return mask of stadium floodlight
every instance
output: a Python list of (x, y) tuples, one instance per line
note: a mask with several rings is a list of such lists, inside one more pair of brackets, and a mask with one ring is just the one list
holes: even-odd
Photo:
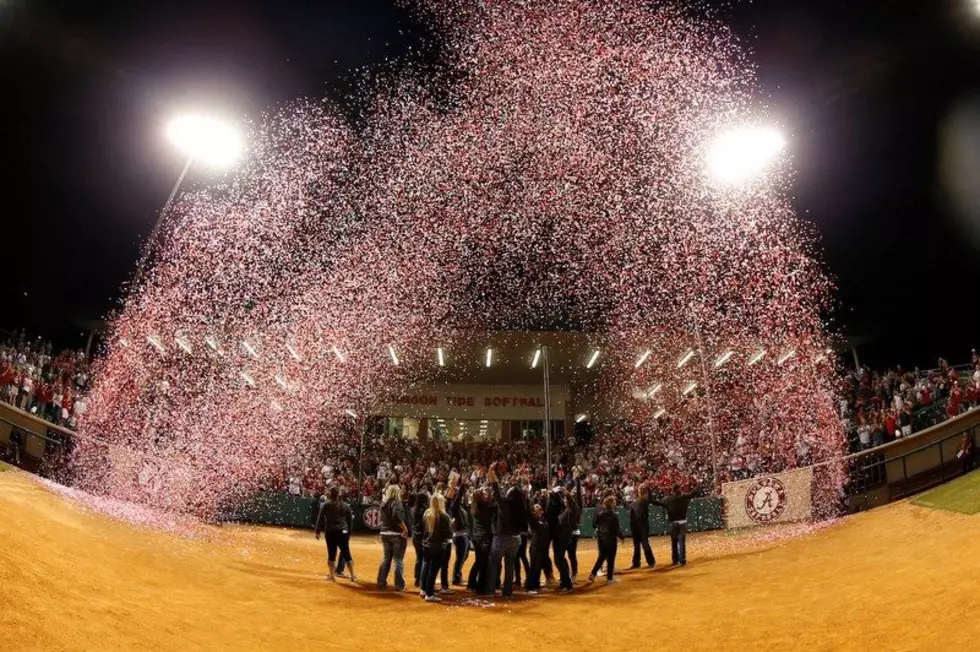
[(651, 355), (652, 351), (648, 349), (641, 355), (635, 364), (635, 368), (638, 368), (644, 364), (648, 359)]
[(134, 276), (132, 287), (139, 286), (157, 242), (164, 218), (168, 212), (188, 172), (194, 163), (199, 160), (214, 167), (228, 167), (238, 159), (243, 149), (243, 140), (237, 128), (230, 123), (216, 118), (199, 115), (184, 115), (171, 120), (166, 129), (169, 140), (183, 153), (187, 156), (187, 160), (158, 216), (153, 228), (148, 238)]
[(685, 395), (690, 394), (695, 389), (697, 385), (697, 381), (690, 381), (681, 394)]
[(438, 364), (440, 367), (445, 366), (445, 360), (444, 351), (442, 347), (437, 347), (437, 354)]
[(600, 354), (600, 349), (595, 349), (592, 354), (586, 365), (586, 369), (592, 368), (595, 364)]
[(184, 115), (174, 119), (167, 125), (167, 136), (176, 147), (192, 159), (201, 161), (216, 167), (226, 167), (234, 163), (239, 157), (243, 149), (243, 141), (238, 129), (229, 122), (202, 115)]
[(487, 348), (486, 352), (485, 363), (488, 368), (492, 365), (493, 357), (493, 348)]
[(729, 361), (734, 354), (734, 351), (728, 350), (723, 354), (716, 359), (714, 365), (717, 368), (721, 367)]
[(759, 362), (766, 354), (765, 349), (760, 349), (757, 353), (752, 356), (748, 362), (748, 366), (751, 366)]
[(582, 413), (578, 415), (577, 416), (575, 420), (576, 423), (581, 423), (587, 420), (588, 416), (587, 414), (583, 413)]
[(540, 360), (541, 355), (542, 351), (539, 347), (535, 352), (532, 360), (531, 367), (532, 369), (536, 368)]
[(345, 358), (344, 356), (336, 345), (332, 345), (332, 350), (334, 354), (341, 363), (345, 362)]
[(654, 419), (658, 419), (661, 417), (666, 413), (666, 409), (664, 408), (660, 408), (654, 415)]
[(162, 354), (167, 352), (166, 351), (157, 335), (152, 335), (147, 338), (148, 342)]
[(288, 343), (285, 346), (287, 350), (293, 359), (297, 361), (301, 361), (302, 359), (297, 350)]
[(693, 349), (691, 349), (681, 358), (677, 364), (677, 368), (680, 369), (690, 361), (693, 357), (695, 353)]
[(395, 350), (393, 346), (389, 344), (388, 348), (390, 355), (394, 365), (399, 365), (399, 359)]
[(794, 356), (796, 352), (794, 348), (784, 353), (778, 360), (776, 364), (781, 365), (789, 359)]
[(785, 146), (785, 139), (777, 130), (766, 127), (745, 127), (729, 131), (718, 136), (712, 144), (707, 155), (707, 165), (709, 173), (714, 180), (727, 184), (736, 184), (745, 182), (760, 174), (776, 157)]

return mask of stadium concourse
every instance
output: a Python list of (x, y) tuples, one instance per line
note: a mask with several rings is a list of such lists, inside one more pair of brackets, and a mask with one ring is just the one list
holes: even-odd
[[(411, 593), (379, 592), (367, 583), (322, 581), (323, 546), (307, 531), (235, 526), (216, 527), (191, 524), (180, 534), (151, 531), (87, 510), (84, 498), (10, 467), (0, 474), (0, 519), (4, 524), (0, 560), (0, 649), (36, 650), (127, 649), (365, 649), (404, 650), (496, 648), (526, 649), (534, 637), (556, 649), (684, 648), (689, 649), (971, 649), (976, 641), (965, 624), (973, 619), (980, 557), (969, 553), (980, 534), (980, 519), (902, 502), (821, 526), (783, 525), (747, 533), (693, 535), (691, 563), (685, 568), (624, 572), (620, 585), (585, 587), (571, 599), (548, 595), (485, 603), (457, 594), (439, 606), (456, 612), (450, 622)], [(376, 567), (381, 551), (375, 537), (354, 539), (354, 555), (363, 570)], [(664, 559), (666, 542), (655, 538), (654, 551)], [(583, 546), (586, 563), (595, 558), (592, 546)]]

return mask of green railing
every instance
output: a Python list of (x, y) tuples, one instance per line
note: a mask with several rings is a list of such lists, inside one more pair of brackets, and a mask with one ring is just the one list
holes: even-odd
[[(309, 528), (313, 527), (319, 503), (317, 499), (276, 492), (265, 492), (252, 497), (225, 514), (224, 520), (277, 526)], [(688, 517), (688, 529), (695, 532), (724, 528), (722, 499), (708, 497), (692, 499)], [(650, 531), (653, 536), (667, 535), (668, 522), (664, 510), (658, 507), (650, 507)], [(351, 504), (355, 519), (355, 532), (378, 531), (365, 523), (364, 513), (372, 509), (377, 509), (378, 505), (364, 505), (356, 501)], [(595, 508), (585, 508), (582, 515), (581, 528), (582, 536), (589, 537), (593, 536), (592, 523)], [(630, 534), (629, 512), (620, 506), (619, 511), (620, 523), (624, 532)]]

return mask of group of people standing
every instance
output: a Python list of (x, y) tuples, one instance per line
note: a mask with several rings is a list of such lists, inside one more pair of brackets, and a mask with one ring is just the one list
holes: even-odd
[[(406, 589), (404, 558), (410, 537), (415, 551), (414, 581), (421, 597), (430, 602), (442, 601), (435, 589), (439, 580), (442, 594), (453, 593), (449, 583), (483, 596), (493, 596), (498, 588), (504, 598), (512, 595), (524, 572), (523, 589), (530, 595), (542, 590), (542, 574), (552, 583), (557, 570), (559, 593), (571, 593), (578, 570), (577, 552), (583, 508), (582, 487), (578, 476), (550, 489), (532, 490), (515, 472), (511, 486), (502, 489), (494, 467), (490, 467), (485, 487), (469, 487), (457, 472), (451, 473), (446, 484), (418, 486), (408, 497), (394, 481), (386, 487), (380, 511), (382, 526), (380, 537), (383, 555), (377, 578), (378, 587), (385, 590), (393, 565), (395, 590)], [(686, 562), (685, 540), (687, 507), (692, 496), (677, 492), (662, 501), (651, 500), (647, 487), (641, 487), (637, 500), (630, 506), (630, 522), (634, 548), (632, 568), (639, 568), (641, 549), (650, 568), (656, 564), (649, 542), (649, 506), (658, 504), (666, 509), (671, 522), (672, 562), (683, 566)], [(326, 533), (329, 580), (349, 569), (352, 581), (356, 579), (348, 541), (354, 517), (335, 487), (319, 509), (315, 534)], [(587, 579), (592, 582), (605, 571), (606, 582), (615, 583), (615, 560), (619, 544), (624, 541), (615, 494), (607, 494), (593, 516), (593, 524), (599, 555)], [(471, 550), (476, 558), (465, 578), (463, 569)]]

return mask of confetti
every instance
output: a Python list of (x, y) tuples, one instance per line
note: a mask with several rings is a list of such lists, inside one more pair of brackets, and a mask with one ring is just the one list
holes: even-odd
[[(267, 486), (283, 466), (318, 467), (327, 458), (357, 450), (358, 420), (397, 388), (399, 392), (431, 381), (439, 347), (455, 365), (471, 365), (474, 376), (484, 362), (452, 360), (452, 352), (497, 331), (584, 330), (601, 346), (595, 382), (587, 386), (618, 416), (598, 432), (598, 444), (629, 451), (652, 467), (669, 466), (710, 486), (741, 463), (761, 473), (837, 459), (845, 448), (837, 412), (834, 361), (826, 356), (832, 290), (812, 229), (795, 217), (787, 195), (790, 173), (779, 161), (748, 182), (729, 186), (712, 180), (706, 160), (712, 141), (731, 128), (768, 121), (746, 53), (724, 25), (670, 5), (618, 0), (456, 0), (412, 5), (440, 33), (438, 64), (408, 64), (398, 73), (381, 71), (362, 90), (367, 108), (355, 123), (345, 120), (340, 108), (322, 102), (298, 101), (265, 117), (251, 128), (246, 162), (225, 182), (184, 194), (175, 205), (152, 266), (112, 321), (110, 342), (97, 367), (75, 464), (81, 487), (155, 509), (210, 516)], [(819, 475), (821, 501), (837, 498), (844, 470), (827, 464)]]

